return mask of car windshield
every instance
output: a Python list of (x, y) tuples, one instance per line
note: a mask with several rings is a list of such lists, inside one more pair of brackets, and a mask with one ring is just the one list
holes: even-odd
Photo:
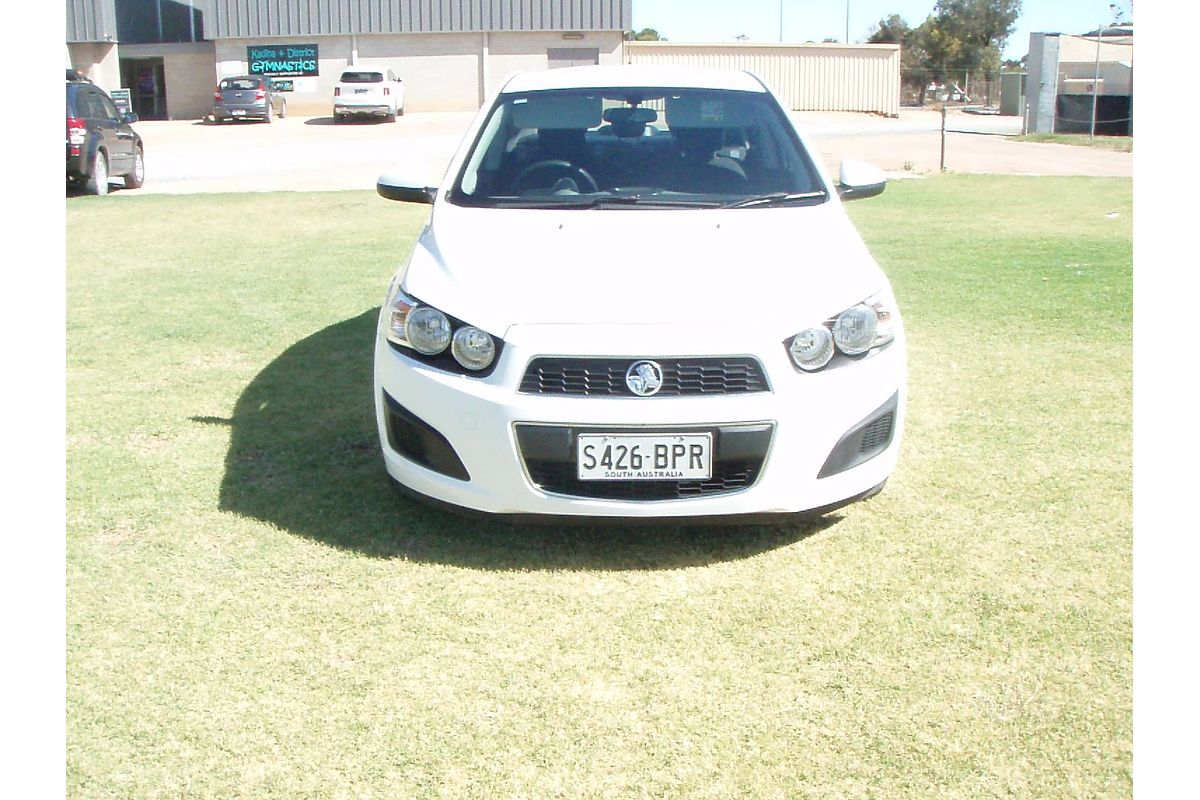
[(368, 72), (353, 71), (349, 72), (344, 72), (341, 77), (341, 82), (346, 83), (376, 83), (383, 82), (383, 75), (379, 72)]
[(754, 206), (778, 202), (821, 202), (827, 197), (813, 164), (777, 103), (767, 93), (685, 88), (563, 89), (502, 95), (486, 120), (451, 193), (450, 201), (460, 205), (502, 207), (560, 207), (565, 208)]
[(223, 79), (220, 85), (221, 90), (256, 90), (261, 87), (262, 81), (258, 79), (247, 78)]

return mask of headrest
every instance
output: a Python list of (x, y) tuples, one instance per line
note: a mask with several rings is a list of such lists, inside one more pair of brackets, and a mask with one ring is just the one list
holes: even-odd
[(602, 100), (599, 95), (591, 97), (579, 95), (556, 95), (540, 96), (535, 94), (528, 97), (515, 100), (512, 106), (514, 123), (518, 128), (543, 130), (550, 129), (588, 129), (600, 124), (602, 110)]

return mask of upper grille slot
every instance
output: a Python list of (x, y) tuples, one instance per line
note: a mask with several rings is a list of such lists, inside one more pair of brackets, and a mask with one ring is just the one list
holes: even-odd
[[(566, 358), (544, 357), (531, 361), (522, 380), (519, 391), (528, 394), (586, 396), (606, 396), (637, 397), (626, 385), (625, 376), (630, 366), (640, 359), (622, 358)], [(770, 391), (761, 364), (752, 357), (703, 357), (699, 358), (654, 358), (663, 370), (663, 385), (656, 396), (722, 395)]]

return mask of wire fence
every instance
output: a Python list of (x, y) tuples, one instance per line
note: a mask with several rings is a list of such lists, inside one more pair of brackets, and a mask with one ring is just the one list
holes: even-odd
[(992, 106), (999, 103), (1002, 81), (1000, 72), (960, 70), (933, 70), (925, 68), (901, 69), (901, 106), (921, 106), (937, 103)]

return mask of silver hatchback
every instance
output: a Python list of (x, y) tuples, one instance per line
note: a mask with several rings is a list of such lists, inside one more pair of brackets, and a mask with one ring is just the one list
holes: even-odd
[(257, 119), (270, 123), (274, 117), (285, 118), (287, 113), (287, 104), (286, 97), (277, 91), (269, 77), (243, 75), (222, 78), (214, 94), (213, 120), (219, 123), (229, 120), (244, 119)]

